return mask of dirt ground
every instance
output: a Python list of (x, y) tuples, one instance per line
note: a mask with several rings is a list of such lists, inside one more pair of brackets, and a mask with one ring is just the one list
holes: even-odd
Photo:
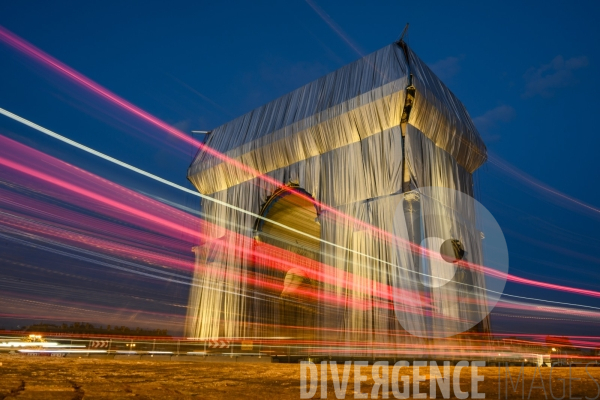
[[(300, 399), (300, 364), (185, 362), (168, 362), (75, 358), (31, 357), (16, 355), (0, 355), (0, 399), (122, 399), (134, 397), (140, 399)], [(589, 368), (590, 377), (583, 368), (573, 368), (571, 372), (572, 393), (569, 397), (569, 380), (565, 383), (567, 399), (571, 397), (594, 398), (599, 392), (600, 368)], [(486, 399), (498, 399), (498, 383), (499, 371), (497, 367), (479, 368), (479, 374), (484, 376), (484, 381), (479, 383), (479, 393), (485, 393)], [(549, 388), (549, 368), (541, 368), (547, 398), (545, 397), (538, 374), (534, 385), (541, 388), (532, 388), (530, 399), (552, 398)], [(552, 386), (554, 398), (563, 397), (561, 378), (569, 378), (569, 368), (555, 368), (552, 373)], [(500, 398), (505, 398), (505, 382), (508, 382), (509, 398), (521, 398), (521, 382), (517, 386), (517, 392), (513, 394), (510, 381), (505, 380), (505, 370), (501, 369)], [(362, 374), (370, 376), (361, 386), (361, 393), (370, 393), (374, 383), (371, 377), (371, 367), (362, 367)], [(529, 367), (525, 369), (524, 398), (528, 397), (535, 368)], [(461, 375), (461, 390), (470, 392), (470, 368), (463, 368)], [(351, 371), (345, 399), (356, 399), (354, 389), (354, 371)], [(420, 393), (429, 393), (428, 367), (421, 367), (420, 372), (427, 380), (420, 384)], [(330, 371), (328, 373), (327, 398), (336, 399)], [(400, 369), (400, 375), (408, 375), (412, 383), (412, 367)], [(515, 384), (520, 368), (510, 367), (510, 373)], [(390, 399), (394, 398), (391, 384), (387, 392)], [(321, 398), (320, 386), (313, 398)], [(437, 398), (443, 398), (438, 389)], [(340, 364), (340, 376), (343, 368)]]

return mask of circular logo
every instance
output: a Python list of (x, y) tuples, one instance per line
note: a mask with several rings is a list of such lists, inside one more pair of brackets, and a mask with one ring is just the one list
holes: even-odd
[(405, 330), (415, 336), (430, 338), (443, 338), (469, 331), (484, 333), (487, 329), (485, 320), (500, 298), (506, 282), (508, 267), (508, 253), (505, 238), (496, 220), (488, 210), (471, 196), (452, 189), (439, 187), (424, 187), (401, 195), (394, 214), (394, 234), (398, 239), (395, 246), (397, 271), (393, 278), (394, 291), (394, 306), (396, 317)]

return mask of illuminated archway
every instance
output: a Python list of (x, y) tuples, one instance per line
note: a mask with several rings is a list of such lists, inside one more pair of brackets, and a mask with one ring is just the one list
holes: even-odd
[(312, 337), (312, 331), (305, 329), (314, 327), (316, 306), (317, 283), (307, 273), (306, 260), (319, 260), (321, 230), (317, 210), (310, 200), (310, 194), (295, 185), (290, 185), (294, 192), (281, 189), (275, 192), (262, 207), (261, 214), (269, 220), (258, 220), (255, 227), (256, 250), (260, 252), (273, 247), (285, 250), (287, 263), (269, 268), (260, 268), (255, 272), (267, 282), (271, 294), (279, 298), (274, 311), (275, 318), (271, 322), (273, 326), (272, 333), (282, 336), (299, 337)]

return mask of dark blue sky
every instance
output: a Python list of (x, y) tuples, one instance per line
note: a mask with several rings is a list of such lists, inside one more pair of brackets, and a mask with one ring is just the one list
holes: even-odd
[[(329, 24), (304, 0), (284, 2), (265, 2), (139, 1), (67, 2), (25, 1), (0, 3), (0, 24), (70, 66), (138, 106), (185, 131), (212, 128), (358, 58), (357, 49), (365, 55), (397, 39), (406, 22), (411, 22), (407, 42), (463, 101), (478, 126), (491, 153), (544, 184), (594, 207), (600, 207), (600, 186), (598, 116), (600, 76), (600, 5), (596, 2), (468, 2), (376, 2), (318, 1), (313, 3), (331, 18)], [(161, 133), (94, 98), (0, 43), (0, 106), (73, 139), (173, 181), (186, 185), (186, 169), (195, 150), (178, 144)], [(511, 273), (521, 276), (590, 289), (600, 289), (600, 214), (540, 189), (493, 165), (486, 165), (477, 173), (480, 201), (495, 215), (506, 235), (511, 259)], [(197, 201), (145, 181), (76, 152), (2, 117), (0, 121), (0, 133), (125, 185), (170, 198), (195, 208)], [(599, 306), (598, 300), (508, 284), (507, 293)]]

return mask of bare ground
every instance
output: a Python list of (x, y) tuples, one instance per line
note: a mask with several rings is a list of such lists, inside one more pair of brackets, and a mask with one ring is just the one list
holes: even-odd
[[(300, 364), (235, 363), (131, 361), (125, 360), (74, 358), (30, 357), (15, 355), (0, 355), (0, 399), (122, 399), (134, 397), (140, 399), (300, 399)], [(572, 386), (572, 396), (569, 395), (569, 380), (565, 382), (566, 392), (565, 399), (579, 397), (594, 398), (600, 391), (594, 379), (600, 383), (600, 368), (589, 368), (590, 377), (583, 368), (575, 368), (571, 370)], [(479, 374), (485, 376), (484, 381), (479, 383), (479, 393), (485, 393), (486, 399), (498, 399), (498, 381), (499, 371), (497, 367), (479, 368)], [(549, 388), (549, 368), (541, 368), (546, 397), (539, 376), (535, 379), (535, 386), (540, 386), (531, 390), (531, 399), (552, 398)], [(554, 397), (559, 399), (563, 395), (561, 378), (569, 378), (569, 368), (555, 368), (552, 373), (552, 385)], [(527, 367), (525, 372), (524, 399), (528, 397), (535, 368)], [(370, 393), (374, 383), (370, 375), (371, 367), (363, 368), (363, 375), (370, 376), (361, 386), (361, 393)], [(463, 368), (461, 375), (461, 387), (463, 391), (470, 391), (470, 368)], [(429, 383), (428, 368), (421, 368), (421, 375), (425, 375), (427, 380), (420, 384), (420, 393), (429, 393)], [(346, 399), (355, 398), (354, 385), (352, 370), (346, 393)], [(326, 398), (336, 398), (329, 372)], [(521, 383), (518, 384), (518, 392), (513, 394), (510, 381), (508, 381), (509, 398), (521, 398)], [(505, 398), (505, 383), (504, 370), (501, 370), (500, 398)], [(515, 382), (521, 368), (511, 367), (510, 372)], [(412, 383), (412, 368), (402, 368), (400, 375), (409, 375)], [(394, 398), (391, 385), (388, 391), (389, 398)], [(320, 398), (320, 387), (313, 398)], [(443, 398), (438, 390), (437, 398)]]

